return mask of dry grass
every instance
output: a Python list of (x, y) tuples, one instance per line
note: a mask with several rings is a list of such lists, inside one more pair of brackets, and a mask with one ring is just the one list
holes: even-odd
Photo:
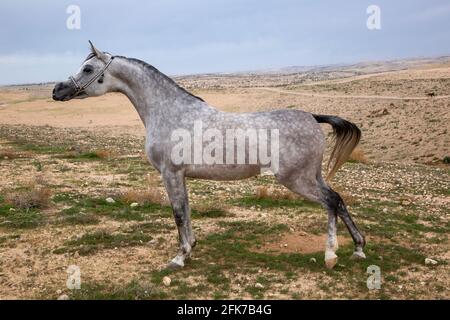
[(4, 160), (13, 159), (17, 157), (17, 154), (15, 152), (7, 150), (3, 150), (1, 151), (0, 152), (0, 159), (6, 159)]
[(290, 200), (301, 199), (301, 197), (292, 192), (288, 190), (279, 190), (272, 187), (262, 186), (258, 186), (255, 191), (255, 197), (260, 200), (264, 199), (277, 200)]
[(192, 204), (192, 209), (194, 209), (199, 212), (222, 211), (225, 212), (229, 210), (230, 208), (228, 205), (222, 202), (197, 202), (194, 204)]
[(361, 147), (356, 147), (351, 154), (348, 161), (353, 162), (367, 164), (369, 162), (364, 152)]
[(9, 160), (19, 158), (23, 156), (19, 153), (13, 150), (1, 150), (0, 153), (0, 160)]
[(94, 151), (94, 153), (98, 158), (103, 159), (107, 159), (109, 160), (115, 157), (116, 155), (116, 154), (113, 150), (101, 149), (102, 150), (98, 150)]
[(32, 188), (20, 191), (14, 192), (9, 194), (5, 197), (6, 202), (18, 209), (31, 209), (35, 208), (39, 209), (43, 209), (48, 207), (50, 203), (50, 198), (52, 194), (50, 189), (46, 187), (42, 186), (33, 186)]
[(129, 204), (133, 203), (137, 203), (141, 205), (151, 203), (155, 204), (168, 205), (168, 201), (164, 193), (160, 190), (156, 188), (150, 188), (146, 190), (136, 190), (132, 189), (123, 191), (119, 195), (119, 199), (123, 202)]

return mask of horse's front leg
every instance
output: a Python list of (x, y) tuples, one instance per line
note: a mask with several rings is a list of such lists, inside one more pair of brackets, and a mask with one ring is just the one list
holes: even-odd
[(170, 268), (179, 268), (184, 266), (186, 259), (190, 257), (191, 251), (195, 244), (195, 239), (192, 230), (189, 204), (184, 175), (183, 171), (177, 171), (163, 170), (162, 176), (165, 186), (173, 211), (173, 213), (178, 230), (180, 246), (178, 253), (171, 261), (169, 265)]

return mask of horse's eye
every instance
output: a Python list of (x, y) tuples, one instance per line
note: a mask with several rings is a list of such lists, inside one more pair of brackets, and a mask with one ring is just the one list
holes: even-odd
[(92, 72), (92, 68), (90, 67), (85, 67), (83, 70), (83, 72), (87, 73), (91, 73)]

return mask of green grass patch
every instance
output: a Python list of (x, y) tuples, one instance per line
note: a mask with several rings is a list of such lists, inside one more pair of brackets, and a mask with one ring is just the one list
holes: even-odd
[(199, 210), (192, 208), (191, 210), (191, 214), (193, 219), (212, 218), (219, 218), (223, 217), (232, 216), (231, 213), (229, 213), (223, 209), (218, 208), (216, 209), (211, 208), (207, 209), (203, 209)]
[(310, 208), (312, 209), (321, 208), (320, 205), (307, 200), (297, 199), (278, 199), (264, 198), (260, 199), (253, 196), (249, 196), (233, 200), (232, 199), (232, 204), (242, 207), (251, 207), (253, 206), (265, 209), (276, 208)]
[[(400, 234), (405, 234), (414, 239), (421, 237), (423, 233), (430, 232), (441, 234), (445, 234), (450, 232), (450, 227), (441, 223), (440, 219), (433, 219), (430, 217), (426, 217), (426, 219), (430, 225), (426, 225), (421, 223), (419, 215), (422, 209), (412, 204), (407, 206), (403, 206), (395, 202), (385, 202), (372, 201), (365, 203), (357, 208), (358, 216), (358, 220), (362, 218), (367, 221), (371, 222), (369, 232), (373, 235), (377, 235), (391, 239)], [(382, 212), (385, 207), (388, 212)]]
[(66, 153), (56, 156), (58, 158), (62, 159), (66, 159), (74, 161), (80, 161), (101, 160), (108, 160), (109, 156), (108, 155), (98, 151), (89, 151), (85, 152), (70, 152)]
[(94, 152), (84, 152), (80, 153), (70, 153), (62, 155), (61, 156), (60, 158), (69, 159), (91, 160), (97, 160), (102, 159)]
[(38, 154), (58, 154), (66, 152), (66, 147), (60, 146), (55, 146), (43, 144), (41, 144), (20, 139), (18, 139), (11, 143), (19, 149), (25, 151), (27, 151), (32, 152)]
[(146, 203), (132, 208), (129, 204), (117, 199), (112, 203), (107, 202), (105, 198), (90, 198), (82, 195), (68, 194), (58, 194), (53, 197), (53, 201), (60, 203), (64, 203), (71, 206), (69, 213), (82, 212), (86, 214), (91, 214), (105, 216), (118, 220), (133, 221), (142, 221), (149, 217), (162, 217), (171, 216), (172, 211), (170, 207), (159, 204), (151, 203)]
[(4, 203), (3, 198), (0, 198), (0, 226), (5, 227), (11, 229), (26, 229), (35, 228), (42, 224), (44, 220), (41, 214), (38, 210), (33, 208), (29, 209), (16, 209), (12, 206)]
[(79, 239), (67, 241), (64, 246), (53, 251), (53, 253), (58, 254), (77, 251), (81, 255), (88, 255), (93, 254), (100, 250), (107, 249), (111, 249), (123, 247), (136, 246), (144, 245), (147, 242), (152, 239), (151, 236), (147, 235), (142, 232), (136, 230), (126, 233), (108, 233), (104, 231), (97, 231), (85, 234)]
[(86, 225), (95, 224), (99, 223), (100, 220), (94, 215), (89, 213), (83, 212), (74, 207), (73, 207), (61, 210), (60, 215), (60, 223), (64, 224), (75, 225)]

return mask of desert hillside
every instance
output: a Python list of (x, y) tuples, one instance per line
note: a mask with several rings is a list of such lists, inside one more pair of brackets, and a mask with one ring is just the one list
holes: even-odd
[[(441, 58), (434, 60), (397, 61), (388, 63), (360, 64), (349, 66), (324, 67), (303, 71), (298, 68), (282, 69), (279, 74), (274, 71), (267, 73), (251, 73), (187, 76), (175, 78), (181, 85), (221, 110), (236, 112), (263, 111), (284, 108), (293, 108), (315, 113), (339, 115), (354, 122), (361, 127), (363, 132), (362, 148), (371, 161), (391, 161), (425, 163), (439, 163), (450, 154), (450, 139), (448, 134), (450, 119), (450, 60)], [(102, 97), (64, 103), (51, 101), (51, 85), (5, 87), (0, 90), (0, 123), (5, 124), (47, 125), (59, 127), (81, 127), (93, 130), (110, 130), (119, 127), (126, 132), (143, 136), (143, 128), (133, 107), (123, 95), (112, 94)]]

